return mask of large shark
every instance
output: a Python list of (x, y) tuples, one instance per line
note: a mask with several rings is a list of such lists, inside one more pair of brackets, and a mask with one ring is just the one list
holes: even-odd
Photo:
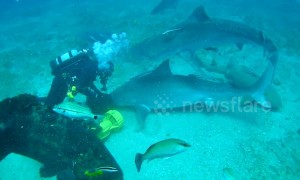
[[(179, 109), (193, 104), (219, 101), (230, 102), (233, 98), (243, 96), (251, 96), (264, 107), (270, 108), (271, 106), (264, 97), (265, 89), (271, 84), (276, 63), (272, 58), (264, 72), (257, 82), (247, 89), (239, 89), (229, 84), (206, 80), (200, 78), (194, 75), (184, 76), (186, 75), (176, 75), (172, 74), (169, 64), (169, 60), (165, 61), (152, 71), (145, 73), (133, 78), (126, 83), (122, 85), (111, 93), (112, 99), (116, 106), (135, 108), (139, 127), (139, 129), (143, 129), (144, 125), (144, 121), (149, 113), (152, 111), (158, 111), (169, 108), (174, 109)], [(170, 106), (162, 106), (166, 100)]]
[[(273, 42), (269, 39), (260, 31), (238, 22), (227, 20), (210, 18), (205, 12), (203, 7), (199, 5), (188, 18), (187, 20), (161, 33), (148, 38), (132, 47), (130, 52), (136, 59), (140, 60), (144, 58), (159, 59), (168, 59), (170, 55), (185, 51), (193, 53), (202, 48), (214, 48), (225, 45), (234, 44), (241, 48), (245, 44), (255, 44), (264, 48), (267, 55), (277, 59), (277, 49)], [(190, 62), (197, 67), (202, 66), (196, 58), (191, 58)]]

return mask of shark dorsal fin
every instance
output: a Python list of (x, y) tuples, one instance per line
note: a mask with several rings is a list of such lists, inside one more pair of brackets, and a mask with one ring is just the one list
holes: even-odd
[(189, 17), (188, 19), (191, 20), (195, 20), (199, 22), (203, 22), (208, 20), (210, 19), (208, 15), (206, 13), (203, 6), (198, 6), (192, 13)]
[(172, 74), (170, 67), (170, 63), (169, 65), (170, 60), (169, 59), (164, 61), (158, 66), (158, 67), (151, 72), (152, 75), (167, 76)]
[(134, 80), (142, 78), (148, 78), (167, 76), (172, 75), (171, 68), (170, 70), (169, 60), (166, 60), (164, 61), (155, 69), (154, 70), (143, 73), (130, 79), (131, 81)]

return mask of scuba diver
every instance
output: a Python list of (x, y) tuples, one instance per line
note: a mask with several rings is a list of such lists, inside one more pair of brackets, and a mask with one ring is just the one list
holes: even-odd
[[(128, 47), (128, 41), (125, 33), (119, 34), (112, 34), (111, 39), (107, 39), (104, 43), (98, 41), (94, 43), (92, 49), (72, 50), (58, 57), (50, 62), (51, 69), (54, 76), (50, 90), (47, 97), (41, 99), (47, 105), (52, 108), (54, 107), (63, 110), (63, 112), (67, 112), (67, 109), (60, 108), (61, 104), (67, 96), (73, 102), (76, 94), (80, 93), (86, 96), (86, 104), (94, 114), (104, 114), (103, 118), (97, 126), (98, 126), (100, 130), (97, 134), (98, 138), (102, 140), (106, 139), (110, 134), (113, 131), (120, 129), (123, 124), (123, 117), (118, 111), (112, 110), (113, 104), (110, 94), (104, 93), (107, 89), (107, 83), (108, 79), (112, 74), (114, 70), (114, 65), (111, 60), (123, 49)], [(99, 90), (94, 83), (95, 80), (99, 77), (102, 88)], [(74, 107), (70, 106), (68, 110), (74, 112)]]
[(98, 101), (98, 104), (102, 105), (101, 113), (106, 112), (111, 104), (111, 99), (109, 94), (106, 94), (100, 91), (95, 85), (94, 82), (99, 75), (102, 86), (102, 91), (106, 91), (107, 89), (106, 85), (108, 79), (112, 74), (114, 70), (114, 64), (110, 61), (106, 61), (104, 67), (103, 65), (99, 68), (97, 60), (93, 57), (93, 53), (88, 50), (84, 49), (79, 51), (76, 50), (72, 50), (58, 57), (50, 62), (52, 73), (55, 76), (52, 82), (51, 88), (49, 93), (45, 101), (46, 105), (52, 107), (60, 103), (64, 100), (66, 96), (73, 100), (77, 93), (83, 93), (87, 98), (87, 103), (89, 106), (89, 102), (93, 102)]
[[(126, 33), (123, 33), (117, 34), (112, 34), (111, 38), (102, 43), (98, 41), (93, 43), (92, 49), (72, 50), (58, 57), (50, 62), (52, 73), (55, 76), (52, 83), (50, 91), (45, 101), (48, 106), (52, 107), (62, 102), (66, 96), (73, 100), (75, 96), (78, 93), (84, 94), (87, 98), (86, 103), (94, 113), (102, 114), (107, 111), (112, 104), (111, 96), (102, 92), (108, 91), (106, 85), (109, 77), (111, 76), (114, 70), (114, 66), (111, 60), (121, 51), (127, 48), (129, 43), (126, 37)], [(98, 75), (102, 86), (101, 91), (95, 86), (94, 82), (96, 79)]]

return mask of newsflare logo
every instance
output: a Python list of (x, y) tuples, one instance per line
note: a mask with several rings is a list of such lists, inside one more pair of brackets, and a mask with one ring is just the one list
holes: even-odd
[(157, 94), (157, 99), (153, 101), (154, 105), (154, 110), (153, 108), (154, 113), (164, 115), (168, 115), (173, 112), (174, 112), (174, 103), (170, 98), (168, 95), (164, 94), (159, 94), (158, 96)]
[[(252, 100), (246, 100), (242, 97), (232, 97), (231, 99), (227, 100), (214, 100), (210, 98), (208, 98), (204, 101), (184, 101), (179, 104), (178, 99), (175, 104), (173, 100), (173, 98), (165, 94), (160, 94), (162, 95), (157, 95), (157, 99), (153, 101), (154, 107), (153, 109), (154, 113), (167, 115), (175, 111), (175, 107), (177, 111), (186, 112), (220, 112), (224, 113), (233, 112), (243, 112), (247, 113), (252, 112), (260, 112), (261, 109), (263, 112), (267, 112), (271, 111), (271, 108), (265, 107), (263, 107), (258, 103)], [(268, 103), (270, 102), (265, 102)]]

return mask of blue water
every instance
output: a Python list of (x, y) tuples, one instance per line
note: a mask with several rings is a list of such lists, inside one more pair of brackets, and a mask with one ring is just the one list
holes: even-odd
[[(150, 15), (151, 11), (160, 1), (126, 0), (113, 1), (109, 0), (90, 0), (86, 1), (72, 0), (2, 0), (0, 7), (0, 99), (15, 96), (22, 93), (28, 93), (40, 96), (47, 95), (53, 78), (48, 62), (71, 49), (90, 48), (92, 41), (90, 37), (103, 38), (112, 34), (126, 32), (131, 45), (137, 44), (146, 38), (158, 33), (162, 33), (185, 20), (198, 5), (203, 5), (209, 16), (213, 18), (225, 19), (240, 22), (261, 31), (274, 42), (278, 49), (279, 55), (279, 60), (275, 75), (273, 86), (282, 101), (282, 107), (275, 111), (265, 113), (261, 110), (249, 113), (242, 112), (220, 113), (186, 113), (152, 114), (148, 117), (146, 130), (139, 133), (135, 131), (136, 122), (134, 113), (130, 111), (122, 111), (125, 121), (122, 131), (113, 134), (105, 144), (112, 153), (123, 170), (125, 179), (255, 179), (300, 179), (300, 152), (299, 148), (300, 136), (299, 113), (300, 97), (299, 64), (300, 50), (300, 1), (294, 0), (272, 0), (252, 1), (234, 0), (230, 1), (218, 0), (213, 1), (205, 0), (195, 0), (179, 1), (178, 5), (156, 15)], [(144, 164), (140, 173), (136, 172), (134, 161), (135, 152), (144, 152), (152, 143), (171, 137), (183, 139), (193, 145), (188, 151), (168, 159), (160, 159)], [(241, 69), (256, 74), (255, 70), (262, 72), (263, 67), (260, 63), (264, 53), (255, 47), (247, 46), (241, 51), (231, 45), (220, 48), (219, 53), (209, 52), (205, 54), (200, 50), (201, 57), (205, 56), (210, 61), (215, 58), (220, 66), (227, 66), (227, 62), (233, 59), (245, 59), (236, 65)], [(132, 59), (129, 53), (123, 56), (118, 56), (115, 60), (116, 69), (108, 84), (109, 92), (127, 81), (132, 77), (156, 67), (161, 62)], [(20, 179), (20, 174), (30, 179), (41, 179), (38, 174), (39, 164), (15, 155), (4, 160), (0, 164), (0, 180)], [(184, 56), (174, 55), (171, 57), (176, 73), (188, 74), (194, 73), (192, 68), (184, 60)], [(224, 80), (224, 76), (214, 72), (204, 71), (208, 76)], [(230, 169), (232, 173), (228, 173), (225, 169)]]

